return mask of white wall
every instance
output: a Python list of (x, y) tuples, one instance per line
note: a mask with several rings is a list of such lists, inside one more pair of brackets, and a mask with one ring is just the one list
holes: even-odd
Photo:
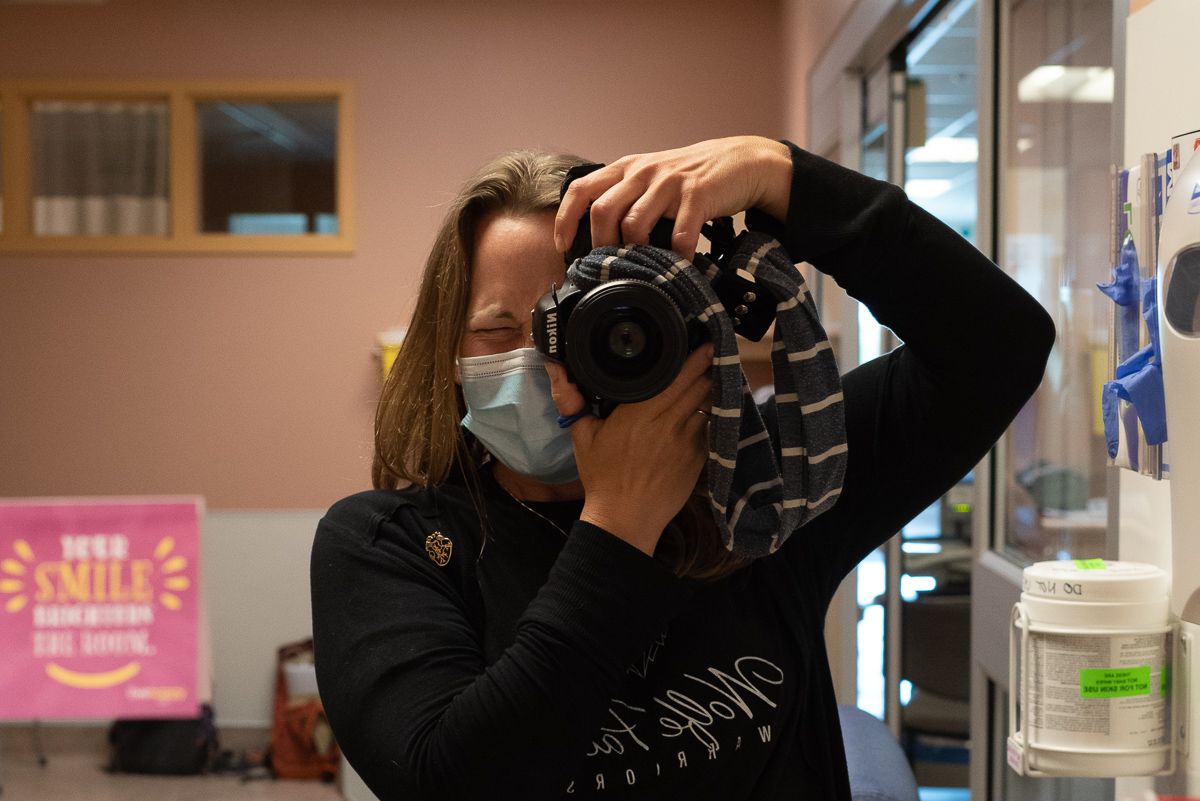
[[(1196, 31), (1200, 31), (1200, 4), (1194, 0), (1156, 0), (1132, 14), (1127, 21), (1124, 118), (1125, 166), (1135, 165), (1143, 153), (1165, 151), (1172, 136), (1200, 128), (1200, 92), (1196, 91), (1195, 60)], [(1158, 482), (1122, 469), (1120, 484), (1120, 512), (1119, 555), (1122, 560), (1149, 562), (1171, 573), (1171, 538), (1170, 491), (1182, 491), (1167, 481)], [(1141, 798), (1144, 790), (1157, 787), (1159, 793), (1180, 787), (1181, 775), (1164, 779), (1117, 779), (1116, 799)]]
[[(1125, 167), (1137, 164), (1142, 154), (1167, 150), (1172, 136), (1200, 128), (1200, 93), (1196, 89), (1194, 73), (1196, 31), (1200, 29), (1200, 4), (1193, 0), (1156, 0), (1130, 16), (1127, 23), (1125, 106)], [(1169, 482), (1157, 482), (1129, 471), (1121, 471), (1120, 555), (1122, 559), (1151, 562), (1171, 572), (1169, 503), (1171, 487)]]

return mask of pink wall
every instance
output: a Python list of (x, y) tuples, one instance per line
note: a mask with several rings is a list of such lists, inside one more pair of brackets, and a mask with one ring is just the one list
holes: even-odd
[(0, 495), (201, 493), (211, 508), (313, 508), (367, 487), (378, 364), (371, 354), (376, 332), (407, 322), (422, 263), (445, 202), (460, 181), (491, 153), (518, 146), (562, 147), (600, 160), (735, 133), (800, 136), (785, 117), (787, 72), (779, 0), (634, 2), (591, 0), (504, 2), (233, 0), (114, 0), (100, 5), (0, 5), (0, 74), (7, 78), (332, 78), (356, 83), (358, 249), (353, 257), (30, 256), (0, 258)]

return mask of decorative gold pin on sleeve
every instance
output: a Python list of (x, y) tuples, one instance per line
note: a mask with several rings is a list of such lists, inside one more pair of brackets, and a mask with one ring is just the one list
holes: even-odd
[(452, 541), (443, 536), (441, 532), (436, 531), (427, 537), (425, 545), (426, 551), (432, 561), (439, 566), (446, 566), (450, 560), (452, 549)]

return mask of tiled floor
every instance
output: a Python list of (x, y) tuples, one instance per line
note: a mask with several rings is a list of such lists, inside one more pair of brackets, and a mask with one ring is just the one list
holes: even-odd
[(243, 782), (236, 776), (212, 775), (189, 777), (110, 774), (101, 769), (105, 758), (92, 753), (53, 753), (43, 768), (32, 755), (0, 752), (0, 801), (340, 801), (341, 797), (336, 784), (269, 779)]

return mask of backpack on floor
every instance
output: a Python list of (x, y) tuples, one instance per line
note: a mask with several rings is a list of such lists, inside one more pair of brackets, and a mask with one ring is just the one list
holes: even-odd
[(206, 770), (218, 752), (218, 740), (211, 706), (204, 704), (200, 716), (193, 719), (128, 719), (115, 721), (109, 729), (110, 759), (108, 770), (114, 772), (161, 774), (199, 774)]

